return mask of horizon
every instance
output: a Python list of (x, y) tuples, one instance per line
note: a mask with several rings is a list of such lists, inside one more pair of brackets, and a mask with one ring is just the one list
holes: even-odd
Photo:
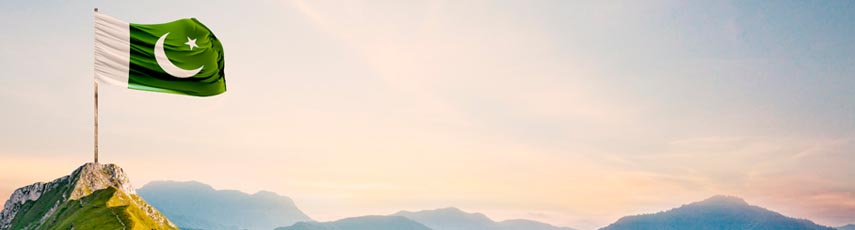
[[(344, 219), (368, 216), (387, 216), (394, 215), (401, 212), (408, 212), (415, 213), (427, 211), (438, 211), (452, 209), (468, 214), (480, 214), (493, 221), (498, 222), (513, 220), (532, 220), (552, 225), (558, 227), (567, 227), (577, 229), (599, 229), (617, 221), (623, 217), (656, 214), (683, 207), (685, 205), (693, 204), (702, 202), (717, 198), (734, 198), (746, 203), (747, 205), (754, 206), (766, 209), (766, 207), (748, 201), (737, 195), (727, 194), (713, 194), (704, 198), (682, 203), (677, 203), (668, 208), (640, 213), (629, 213), (623, 214), (617, 219), (602, 226), (591, 228), (583, 228), (552, 223), (545, 219), (537, 216), (521, 217), (506, 214), (500, 218), (478, 210), (472, 210), (456, 207), (458, 206), (447, 206), (418, 209), (400, 209), (396, 211), (381, 213), (365, 213), (349, 216), (327, 216), (322, 219), (316, 218), (311, 214), (300, 208), (299, 201), (286, 194), (281, 194), (274, 191), (262, 190), (251, 192), (236, 189), (222, 188), (218, 188), (206, 183), (194, 180), (181, 181), (179, 180), (152, 180), (134, 189), (140, 189), (145, 187), (154, 182), (162, 182), (184, 184), (191, 183), (205, 186), (211, 189), (215, 192), (226, 191), (236, 191), (244, 195), (253, 196), (260, 193), (272, 193), (279, 197), (286, 198), (292, 201), (296, 207), (303, 212), (314, 221), (321, 222), (330, 222)], [(834, 225), (824, 225), (802, 217), (788, 215), (772, 209), (767, 209), (781, 214), (787, 217), (807, 220), (820, 225), (832, 227), (838, 227), (852, 224)], [(119, 165), (114, 163), (99, 163), (102, 164), (112, 164)], [(49, 180), (38, 182), (49, 182)], [(88, 162), (83, 165), (93, 163)], [(9, 196), (4, 194), (0, 195)]]
[(626, 215), (658, 212), (720, 194), (736, 196), (758, 206), (829, 227), (855, 223), (855, 77), (855, 2), (749, 1), (686, 2), (676, 1), (477, 1), (347, 2), (302, 0), (147, 2), (128, 4), (106, 1), (48, 1), (0, 1), (0, 24), (8, 31), (0, 39), (0, 84), (8, 86), (0, 92), (0, 122), (0, 196), (4, 201), (15, 188), (65, 175), (92, 158), (93, 10), (133, 23), (163, 23), (192, 16), (202, 22), (223, 42), (228, 92), (204, 98), (133, 91), (104, 85), (99, 88), (99, 161), (116, 163), (125, 169), (136, 186), (159, 180), (198, 181), (215, 187), (252, 193), (265, 190), (292, 198), (307, 215), (323, 221), (363, 215), (451, 207), (478, 212), (497, 219), (522, 218), (581, 229), (601, 228)]
[[(587, 228), (581, 228), (570, 226), (559, 225), (535, 218), (522, 218), (510, 216), (501, 219), (493, 217), (487, 213), (484, 213), (477, 210), (472, 210), (462, 209), (455, 206), (444, 206), (425, 209), (401, 209), (393, 212), (383, 213), (366, 213), (358, 215), (338, 217), (331, 219), (317, 219), (307, 212), (306, 214), (312, 221), (323, 222), (330, 222), (345, 219), (369, 216), (391, 216), (403, 212), (417, 213), (422, 212), (453, 210), (462, 212), (466, 214), (479, 214), (493, 221), (498, 222), (514, 220), (532, 220), (541, 222), (558, 227), (567, 227), (577, 229), (589, 229)], [(292, 198), (286, 194), (280, 194), (272, 191), (260, 190), (253, 192), (224, 188), (216, 188), (203, 182), (193, 180), (187, 181), (163, 180), (150, 181), (141, 186), (134, 188), (138, 189), (144, 188), (150, 184), (158, 182), (163, 183), (168, 183), (185, 185), (190, 184), (201, 185), (211, 189), (215, 192), (221, 192), (226, 191), (231, 192), (236, 191), (243, 195), (252, 196), (262, 193), (272, 193), (278, 197), (289, 199), (294, 203), (295, 207), (305, 213), (305, 210), (300, 209), (299, 201)], [(725, 194), (715, 194), (705, 198), (693, 201), (675, 205), (669, 208), (651, 212), (643, 213), (634, 213), (624, 214), (622, 217), (656, 214), (680, 208), (686, 205), (709, 201), (717, 198), (736, 199), (750, 206), (764, 207), (749, 202), (738, 196)], [(785, 216), (797, 219), (803, 219), (795, 216), (791, 216), (781, 213)], [(590, 229), (600, 229), (606, 225)], [(113, 163), (99, 163), (102, 164), (112, 164), (119, 166)], [(90, 164), (93, 162), (88, 162), (84, 164)], [(809, 218), (804, 220), (812, 221)], [(840, 227), (838, 226), (828, 226), (831, 227)], [(49, 180), (40, 182), (48, 182)], [(776, 212), (774, 209), (770, 211)]]

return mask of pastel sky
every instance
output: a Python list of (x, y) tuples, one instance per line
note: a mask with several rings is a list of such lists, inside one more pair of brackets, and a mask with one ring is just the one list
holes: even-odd
[(200, 98), (100, 87), (101, 161), (116, 163), (125, 169), (138, 187), (152, 180), (197, 180), (221, 189), (236, 189), (252, 193), (263, 189), (292, 197), (300, 208), (317, 220), (453, 206), (487, 214), (495, 219), (526, 218), (584, 229), (603, 227), (621, 216), (659, 211), (720, 194), (740, 195), (750, 203), (831, 226), (855, 223), (855, 7), (852, 1), (307, 1), (297, 0), (224, 1), (36, 1), (0, 1), (0, 86), (0, 200), (4, 200), (15, 188), (65, 175), (92, 158), (92, 99), (93, 9), (133, 23), (159, 23), (194, 16), (210, 27), (225, 46), (228, 92), (217, 97)]

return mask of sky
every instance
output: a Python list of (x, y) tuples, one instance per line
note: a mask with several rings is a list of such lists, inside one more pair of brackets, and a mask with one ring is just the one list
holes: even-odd
[(203, 98), (99, 87), (100, 160), (123, 167), (137, 187), (154, 180), (199, 181), (220, 189), (235, 189), (251, 193), (264, 190), (291, 197), (312, 219), (321, 220), (454, 206), (470, 212), (482, 212), (495, 219), (526, 218), (583, 229), (601, 228), (622, 216), (661, 211), (718, 194), (734, 195), (777, 212), (833, 226), (855, 222), (855, 4), (850, 1), (387, 1), (319, 1), (297, 0), (229, 1), (12, 1), (0, 1), (0, 86), (0, 197), (7, 197), (17, 187), (66, 175), (92, 158), (93, 100), (93, 9), (131, 23), (154, 24), (192, 16), (206, 24), (224, 44), (228, 93)]

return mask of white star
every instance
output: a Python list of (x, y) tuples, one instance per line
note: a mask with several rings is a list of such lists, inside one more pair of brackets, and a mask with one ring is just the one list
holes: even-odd
[(187, 36), (188, 41), (185, 43), (183, 43), (189, 46), (190, 46), (190, 50), (193, 50), (194, 47), (199, 47), (196, 43), (196, 39), (191, 39), (188, 37)]

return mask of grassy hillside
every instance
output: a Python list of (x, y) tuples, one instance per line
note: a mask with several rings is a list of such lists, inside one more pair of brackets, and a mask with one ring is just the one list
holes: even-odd
[(160, 224), (146, 213), (143, 209), (137, 205), (141, 200), (133, 195), (128, 195), (114, 188), (109, 188), (97, 191), (79, 200), (71, 200), (63, 205), (58, 209), (56, 214), (46, 221), (46, 226), (51, 226), (42, 229), (69, 229), (71, 228), (80, 229), (175, 229)]
[(86, 164), (68, 176), (46, 183), (38, 183), (19, 189), (20, 193), (12, 196), (16, 201), (6, 205), (10, 207), (5, 216), (11, 221), (0, 229), (29, 230), (104, 229), (170, 230), (178, 228), (171, 224), (165, 217), (139, 197), (133, 193), (134, 189), (127, 186), (128, 182), (121, 169), (114, 165), (104, 165)]
[(39, 223), (40, 216), (35, 216), (46, 211), (42, 210), (24, 213), (27, 214), (15, 218), (12, 229), (56, 230), (63, 229), (143, 229), (177, 229), (162, 224), (147, 215), (144, 209), (136, 204), (142, 201), (134, 195), (128, 195), (110, 186), (110, 188), (96, 191), (78, 200), (69, 200), (61, 204), (54, 213), (45, 219), (44, 223), (38, 226), (34, 225)]
[(39, 199), (34, 201), (28, 201), (22, 204), (20, 210), (13, 220), (10, 229), (33, 229), (39, 225), (40, 220), (49, 214), (49, 212), (55, 204), (64, 202), (72, 190), (72, 186), (68, 186), (74, 182), (69, 178), (68, 180), (60, 180), (56, 181), (51, 188), (41, 195)]

